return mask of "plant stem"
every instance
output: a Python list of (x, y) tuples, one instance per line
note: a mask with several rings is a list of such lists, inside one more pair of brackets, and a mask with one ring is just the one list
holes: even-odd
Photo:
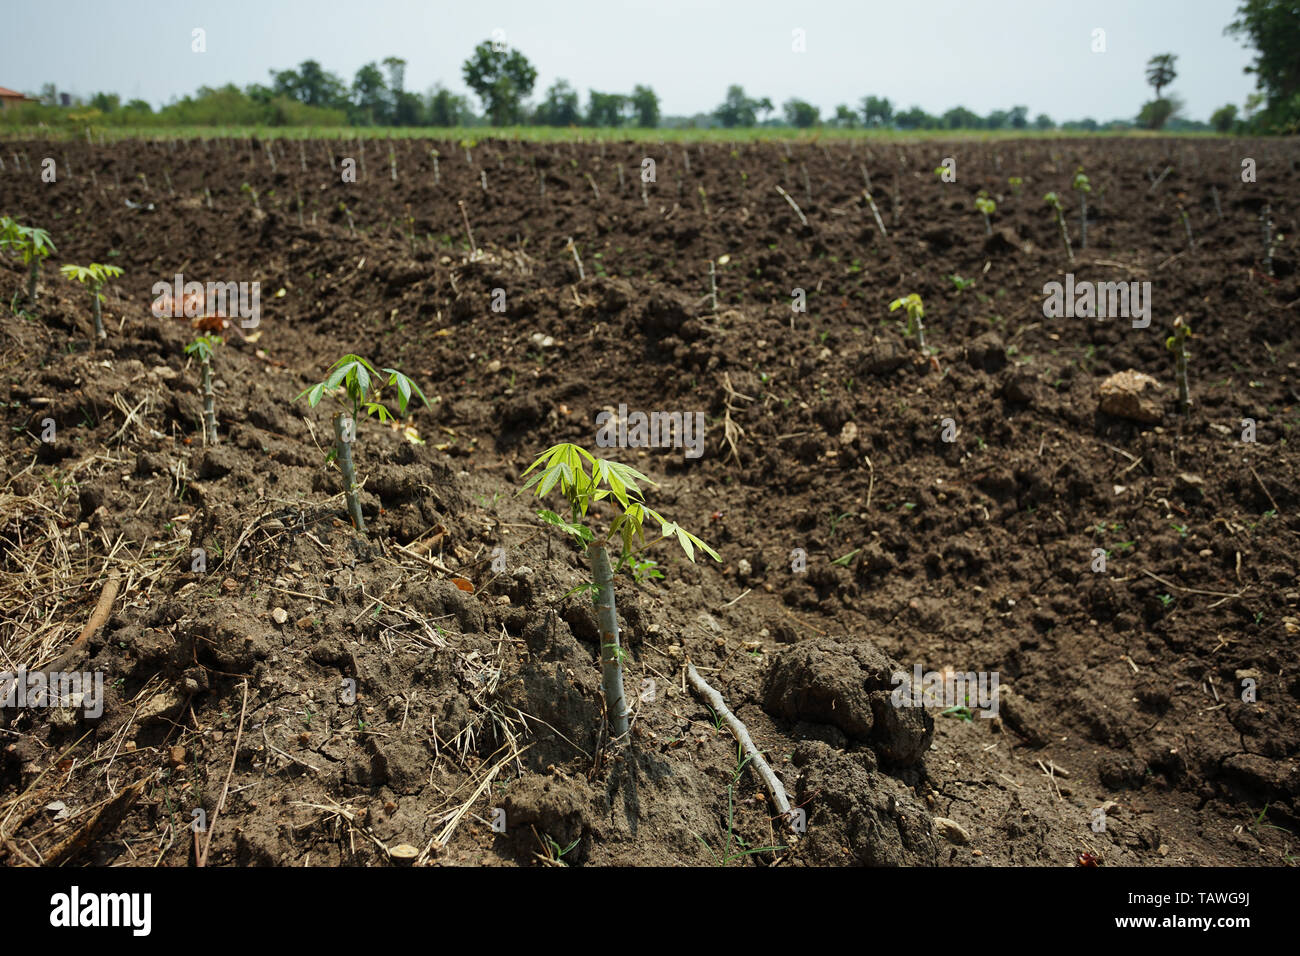
[(1069, 263), (1074, 263), (1074, 257), (1068, 235), (1068, 232), (1064, 217), (1058, 206), (1056, 212), (1056, 216)]
[(601, 642), (602, 683), (612, 738), (624, 737), (628, 729), (628, 722), (620, 656), (619, 628), (616, 611), (612, 569), (606, 545), (594, 543), (587, 549), (597, 591), (593, 596)]
[(40, 268), (40, 257), (37, 256), (32, 259), (30, 267), (27, 294), (27, 301), (29, 305), (36, 305), (37, 285)]
[(779, 184), (775, 187), (778, 192), (794, 210), (800, 221), (803, 226), (807, 227), (809, 224), (804, 214), (795, 201)]
[(1190, 224), (1189, 216), (1184, 208), (1179, 204), (1179, 214), (1185, 228), (1189, 249), (1195, 248), (1195, 242)]
[(1081, 209), (1081, 249), (1087, 249), (1087, 204), (1086, 193), (1080, 193)]
[(102, 319), (102, 308), (101, 297), (97, 288), (92, 293), (93, 312), (95, 333), (97, 338), (101, 340), (106, 339), (106, 333)]
[(472, 257), (477, 251), (464, 202), (463, 200), (458, 200), (458, 205), (460, 209), (466, 230), (471, 250)]
[(571, 237), (566, 237), (568, 247), (572, 252), (578, 271), (580, 281), (585, 281), (585, 272), (576, 245)]
[(1261, 213), (1261, 220), (1264, 248), (1264, 263), (1267, 274), (1272, 277), (1274, 273), (1272, 251), (1273, 247), (1272, 234), (1271, 207), (1266, 204)]
[(201, 365), (203, 402), (204, 406), (205, 436), (207, 444), (214, 445), (218, 442), (215, 413), (215, 402), (212, 384), (212, 374), (210, 358), (203, 358)]
[[(352, 442), (344, 438), (346, 421), (354, 421), (344, 412), (338, 412), (334, 418), (337, 457), (344, 480), (347, 509), (358, 532), (364, 534), (366, 529), (357, 492), (355, 470), (352, 455)], [(352, 437), (355, 438), (355, 423), (352, 427)]]
[(864, 191), (864, 195), (871, 210), (873, 216), (882, 236), (886, 237), (887, 233), (877, 207), (869, 191)]
[(1173, 349), (1176, 363), (1176, 374), (1178, 386), (1180, 406), (1184, 414), (1190, 414), (1191, 404), (1188, 376), (1188, 353), (1187, 349), (1188, 329), (1184, 322), (1179, 318), (1174, 321)]

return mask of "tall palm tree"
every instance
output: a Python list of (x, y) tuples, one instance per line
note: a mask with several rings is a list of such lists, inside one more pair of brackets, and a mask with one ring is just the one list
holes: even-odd
[(1161, 99), (1161, 92), (1164, 87), (1172, 83), (1177, 75), (1174, 65), (1177, 59), (1175, 54), (1162, 54), (1152, 57), (1149, 61), (1146, 68), (1146, 77), (1148, 84), (1154, 86), (1157, 100)]

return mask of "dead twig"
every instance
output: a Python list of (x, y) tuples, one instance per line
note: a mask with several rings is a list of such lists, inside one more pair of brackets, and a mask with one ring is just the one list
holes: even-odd
[(67, 664), (72, 660), (78, 650), (83, 647), (108, 619), (112, 606), (118, 595), (120, 586), (120, 576), (115, 572), (105, 584), (95, 608), (79, 636), (65, 652), (44, 670), (48, 673), (65, 669)]
[(713, 709), (719, 718), (727, 725), (742, 747), (770, 795), (779, 815), (788, 821), (791, 808), (785, 789), (751, 738), (746, 727), (729, 709), (721, 695), (704, 680), (692, 664), (687, 663), (686, 675), (691, 684)]
[(208, 858), (217, 820), (222, 809), (229, 790), (230, 782), (238, 755), (247, 708), (248, 692), (248, 682), (246, 678), (243, 682), (243, 694), (240, 717), (231, 760), (220, 797), (208, 826), (207, 836), (201, 857), (196, 854), (196, 866), (205, 867)]

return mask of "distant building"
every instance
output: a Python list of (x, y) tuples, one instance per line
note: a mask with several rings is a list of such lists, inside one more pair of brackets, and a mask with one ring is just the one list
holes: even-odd
[(34, 103), (39, 101), (30, 98), (21, 93), (11, 89), (0, 87), (0, 110), (5, 110), (18, 107), (26, 103)]

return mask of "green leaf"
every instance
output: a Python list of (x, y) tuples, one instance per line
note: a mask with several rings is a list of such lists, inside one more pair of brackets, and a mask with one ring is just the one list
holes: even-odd
[(677, 538), (687, 555), (688, 559), (694, 562), (694, 549), (691, 537), (684, 529), (678, 527), (676, 530)]
[(556, 466), (548, 469), (543, 474), (543, 480), (537, 491), (537, 497), (542, 498), (551, 491), (562, 476), (561, 466)]
[(399, 410), (404, 415), (408, 406), (411, 393), (410, 381), (406, 376), (394, 372), (389, 384), (396, 383), (399, 395)]
[(331, 390), (338, 387), (343, 382), (347, 375), (351, 366), (347, 365), (332, 371), (327, 377), (324, 382), (324, 388)]
[[(679, 536), (684, 535), (697, 547), (709, 555), (716, 561), (720, 561), (720, 555), (707, 544), (697, 537), (684, 530), (680, 531)], [(688, 555), (692, 552), (688, 548)]]

